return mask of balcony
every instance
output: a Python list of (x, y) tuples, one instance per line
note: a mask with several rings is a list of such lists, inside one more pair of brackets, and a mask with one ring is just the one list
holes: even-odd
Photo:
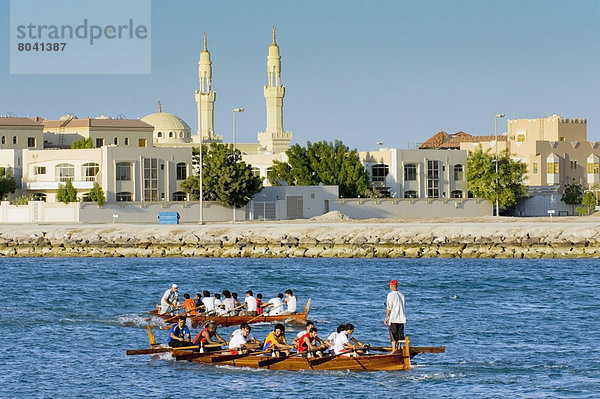
[[(58, 190), (59, 183), (65, 185), (65, 182), (47, 181), (23, 181), (22, 184), (23, 189), (28, 190), (44, 191), (47, 190)], [(82, 190), (92, 189), (95, 181), (71, 181), (75, 189)]]

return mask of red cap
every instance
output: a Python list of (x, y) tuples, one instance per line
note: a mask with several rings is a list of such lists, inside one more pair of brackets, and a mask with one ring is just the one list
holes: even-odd
[(397, 285), (397, 280), (391, 280), (389, 284), (390, 285), (398, 286)]

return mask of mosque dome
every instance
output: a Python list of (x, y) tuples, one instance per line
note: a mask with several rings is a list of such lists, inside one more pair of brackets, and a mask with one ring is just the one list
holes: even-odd
[(159, 112), (151, 114), (140, 119), (142, 121), (155, 127), (153, 135), (155, 143), (172, 143), (172, 144), (192, 141), (191, 136), (191, 128), (184, 120), (170, 113), (162, 112), (159, 108)]

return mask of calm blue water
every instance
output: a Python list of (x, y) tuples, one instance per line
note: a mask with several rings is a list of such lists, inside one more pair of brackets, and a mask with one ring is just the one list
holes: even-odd
[[(0, 397), (242, 397), (382, 397), (438, 398), (452, 397), (598, 397), (600, 390), (600, 260), (456, 260), (434, 259), (412, 260), (280, 259), (112, 259), (32, 258), (28, 259), (0, 259), (2, 301), (0, 305)], [(386, 327), (382, 324), (388, 280), (396, 278), (407, 299), (407, 332), (414, 346), (446, 345), (446, 353), (416, 356), (410, 371), (388, 373), (300, 372), (237, 369), (176, 362), (165, 357), (125, 356), (125, 349), (149, 347), (143, 321), (133, 328), (122, 325), (129, 321), (142, 319), (174, 281), (182, 292), (230, 289), (242, 294), (248, 287), (268, 297), (293, 287), (302, 307), (308, 297), (314, 298), (310, 314), (325, 337), (338, 323), (351, 321), (357, 326), (355, 336), (372, 344), (388, 344)], [(260, 324), (252, 331), (262, 339), (273, 326)], [(164, 342), (167, 332), (156, 330), (157, 338)], [(225, 337), (233, 329), (220, 329)]]

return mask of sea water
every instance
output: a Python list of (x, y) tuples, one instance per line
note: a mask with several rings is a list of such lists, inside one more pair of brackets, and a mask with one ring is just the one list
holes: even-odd
[[(42, 258), (0, 258), (1, 285), (0, 290), (0, 397), (88, 397), (227, 398), (398, 397), (423, 398), (464, 397), (600, 397), (600, 260), (336, 259)], [(355, 337), (372, 345), (389, 345), (384, 304), (390, 279), (396, 279), (406, 298), (407, 333), (413, 346), (446, 346), (446, 353), (419, 355), (413, 359), (413, 368), (409, 371), (369, 373), (251, 370), (174, 361), (168, 353), (158, 356), (126, 356), (125, 349), (148, 348), (145, 311), (153, 309), (165, 290), (177, 282), (180, 293), (237, 291), (242, 299), (247, 288), (263, 294), (264, 301), (291, 287), (302, 306), (312, 297), (311, 315), (323, 339), (341, 323), (351, 322), (356, 326)], [(263, 339), (273, 326), (265, 323), (252, 328), (256, 338)], [(288, 326), (286, 333), (289, 340), (301, 329), (297, 326)], [(154, 329), (158, 341), (166, 342), (168, 332)], [(219, 333), (227, 339), (233, 328), (219, 328)]]

